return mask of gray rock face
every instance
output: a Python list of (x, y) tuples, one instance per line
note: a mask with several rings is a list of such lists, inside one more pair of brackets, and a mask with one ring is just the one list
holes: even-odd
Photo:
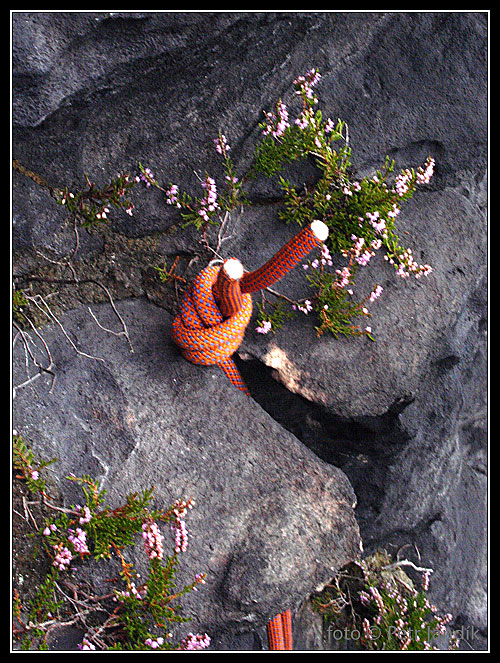
[[(252, 626), (281, 604), (285, 593), (296, 599), (315, 579), (314, 561), (298, 548), (258, 558), (256, 541), (248, 552), (239, 545), (258, 530), (257, 517), (267, 537), (279, 519), (266, 521), (266, 487), (253, 488), (252, 464), (266, 447), (257, 423), (246, 431), (227, 405), (235, 403), (271, 429), (276, 450), (284, 434), (290, 468), (295, 456), (303, 459), (302, 472), (318, 471), (325, 488), (310, 479), (329, 510), (330, 482), (336, 500), (350, 491), (333, 465), (345, 471), (358, 497), (357, 516), (366, 550), (385, 545), (393, 552), (417, 546), (424, 563), (434, 568), (434, 598), (466, 624), (478, 625), (485, 637), (487, 382), (487, 14), (478, 12), (60, 13), (14, 13), (13, 18), (13, 157), (55, 185), (82, 186), (84, 172), (101, 184), (122, 171), (137, 172), (138, 161), (150, 166), (161, 183), (174, 182), (196, 196), (199, 192), (198, 174), (206, 170), (218, 180), (223, 174), (212, 141), (220, 129), (229, 139), (233, 161), (242, 172), (249, 164), (263, 110), (270, 110), (280, 97), (291, 107), (294, 102), (293, 78), (316, 66), (323, 76), (317, 88), (323, 114), (347, 121), (353, 165), (360, 176), (374, 171), (389, 154), (398, 168), (419, 167), (429, 154), (437, 160), (434, 178), (401, 210), (397, 232), (419, 261), (431, 264), (434, 272), (420, 281), (401, 280), (380, 255), (361, 270), (356, 288), (365, 295), (376, 281), (384, 287), (383, 296), (372, 305), (370, 321), (376, 340), (316, 338), (313, 319), (302, 315), (286, 323), (279, 335), (263, 337), (254, 333), (252, 321), (240, 351), (240, 363), (253, 396), (281, 427), (224, 383), (225, 377), (186, 365), (169, 353), (164, 314), (140, 300), (124, 302), (137, 339), (145, 334), (143, 351), (120, 362), (129, 349), (93, 339), (96, 351), (108, 352), (105, 363), (84, 360), (66, 346), (64, 363), (82, 374), (65, 382), (64, 371), (58, 372), (59, 401), (51, 400), (34, 381), (41, 407), (33, 408), (19, 389), (15, 416), (60, 456), (67, 455), (70, 428), (93, 452), (77, 451), (81, 470), (100, 473), (110, 485), (125, 472), (131, 477), (141, 452), (151, 459), (160, 457), (148, 440), (148, 426), (155, 425), (190, 472), (185, 488), (192, 487), (195, 463), (184, 443), (210, 466), (223, 430), (235, 424), (257, 456), (239, 457), (244, 473), (229, 459), (224, 459), (227, 483), (218, 475), (215, 483), (224, 493), (235, 480), (261, 507), (245, 512), (214, 569), (226, 568), (226, 579), (205, 619), (227, 625), (227, 619)], [(84, 271), (102, 280), (117, 298), (146, 297), (175, 313), (176, 297), (167, 298), (151, 274), (154, 263), (180, 255), (196, 270), (212, 257), (200, 250), (199, 237), (192, 229), (171, 233), (179, 219), (158, 190), (134, 192), (134, 216), (114, 214), (109, 233), (81, 233), (79, 251)], [(13, 177), (14, 274), (30, 274), (40, 268), (39, 250), (53, 259), (71, 250), (75, 237), (46, 191), (16, 172)], [(223, 257), (238, 256), (249, 270), (259, 266), (296, 231), (277, 219), (280, 192), (275, 181), (257, 180), (249, 191), (253, 206), (231, 219)], [(295, 491), (292, 503), (300, 505), (304, 494), (280, 471), (275, 457), (269, 470), (282, 487), (278, 504), (292, 531), (299, 531), (285, 494)], [(292, 573), (293, 582), (258, 598), (248, 578), (272, 577), (278, 567)], [(295, 298), (309, 293), (302, 269), (295, 269), (276, 289)], [(355, 544), (353, 539), (320, 556), (319, 570), (335, 566)], [(88, 328), (87, 314), (70, 300), (65, 324), (71, 329)], [(290, 178), (299, 184), (315, 180), (317, 172), (307, 163), (290, 166)], [(289, 566), (292, 555), (305, 556), (307, 587)], [(192, 523), (201, 532), (208, 509), (201, 498)], [(142, 481), (157, 480), (158, 469), (140, 464)], [(177, 498), (178, 486), (174, 477), (165, 478), (165, 494)], [(145, 344), (172, 360), (167, 365), (153, 361)], [(331, 541), (322, 524), (312, 527), (315, 540)], [(328, 470), (297, 442), (297, 437), (333, 468)], [(210, 438), (204, 447), (195, 422), (205, 422), (200, 429)], [(132, 383), (135, 370), (148, 398)], [(161, 457), (175, 475), (173, 456)], [(54, 419), (54, 438), (42, 431)], [(217, 502), (219, 524), (228, 512)], [(85, 430), (88, 416), (103, 418)], [(303, 642), (311, 647), (311, 633), (305, 627)], [(110, 429), (121, 443), (109, 447)], [(199, 562), (212, 558), (203, 548)]]
[[(161, 309), (142, 300), (120, 302), (120, 312), (128, 328), (134, 354), (109, 333), (106, 337), (85, 308), (73, 311), (60, 321), (69, 336), (80, 350), (100, 360), (78, 355), (58, 326), (44, 329), (44, 338), (53, 354), (56, 378), (53, 388), (44, 376), (17, 392), (14, 425), (42, 458), (59, 458), (54, 470), (67, 500), (81, 501), (63, 478), (72, 473), (79, 477), (87, 473), (99, 480), (112, 506), (120, 506), (127, 494), (155, 486), (155, 505), (168, 508), (177, 498), (194, 498), (196, 505), (187, 521), (190, 544), (180, 563), (186, 582), (201, 570), (207, 573), (207, 585), (187, 603), (196, 616), (193, 628), (211, 633), (215, 644), (226, 632), (254, 630), (264, 626), (269, 618), (289, 607), (295, 608), (305, 596), (330, 578), (339, 567), (360, 553), (359, 529), (354, 516), (355, 496), (344, 473), (321, 460), (271, 418), (251, 398), (234, 388), (218, 367), (204, 369), (187, 363), (169, 340), (170, 317)], [(93, 311), (103, 327), (112, 328), (115, 315), (108, 304)], [(23, 350), (16, 344), (14, 363), (15, 382), (22, 381), (25, 369)], [(141, 555), (138, 551), (136, 565), (141, 568)]]

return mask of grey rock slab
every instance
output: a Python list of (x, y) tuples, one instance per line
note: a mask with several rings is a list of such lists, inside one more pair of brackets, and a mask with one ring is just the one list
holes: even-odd
[[(440, 182), (453, 183), (464, 169), (484, 174), (487, 160), (487, 14), (471, 12), (365, 12), (253, 12), (44, 13), (28, 12), (13, 15), (13, 156), (27, 167), (44, 175), (54, 185), (82, 186), (84, 172), (100, 184), (124, 170), (136, 174), (139, 161), (150, 167), (162, 183), (174, 182), (194, 195), (200, 195), (199, 176), (206, 170), (218, 180), (224, 175), (212, 142), (220, 130), (228, 137), (235, 166), (243, 171), (249, 164), (264, 112), (273, 109), (280, 96), (294, 113), (298, 104), (292, 80), (316, 66), (323, 76), (317, 88), (323, 115), (347, 121), (351, 143), (358, 167), (378, 167), (388, 153), (396, 159), (398, 167), (417, 166), (431, 153), (437, 160)], [(160, 191), (134, 197), (137, 213), (132, 221), (126, 214), (112, 216), (123, 232), (135, 236), (166, 228), (173, 218)], [(22, 191), (14, 196), (15, 206), (28, 229), (43, 222), (23, 201)], [(278, 194), (276, 185), (263, 180), (253, 193), (263, 198)]]
[[(43, 459), (58, 457), (53, 469), (67, 501), (80, 500), (72, 483), (63, 479), (70, 474), (91, 474), (108, 492), (108, 502), (117, 507), (128, 493), (155, 486), (154, 499), (157, 506), (169, 507), (178, 497), (193, 497), (197, 505), (188, 516), (189, 546), (181, 558), (182, 577), (187, 580), (203, 570), (208, 574), (207, 584), (187, 601), (197, 627), (210, 631), (232, 627), (244, 632), (264, 625), (268, 618), (288, 607), (294, 607), (320, 584), (326, 582), (341, 565), (360, 553), (359, 530), (354, 516), (355, 496), (344, 473), (322, 461), (272, 419), (250, 397), (234, 388), (219, 368), (194, 366), (183, 359), (169, 338), (170, 318), (163, 310), (141, 299), (120, 301), (117, 306), (127, 326), (134, 351), (130, 351), (125, 339), (106, 333), (96, 323), (85, 306), (67, 313), (60, 320), (67, 336), (57, 324), (40, 330), (53, 356), (55, 384), (44, 375), (18, 390), (14, 402), (14, 427)], [(93, 307), (94, 314), (104, 328), (118, 330), (117, 318), (108, 304)], [(14, 385), (26, 379), (25, 355), (17, 342), (13, 358)], [(77, 354), (75, 348), (100, 360)], [(140, 564), (141, 551), (135, 553)]]

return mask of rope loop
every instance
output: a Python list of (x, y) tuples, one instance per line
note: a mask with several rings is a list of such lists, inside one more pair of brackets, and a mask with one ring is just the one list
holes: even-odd
[(216, 286), (221, 265), (211, 265), (201, 271), (194, 280), (181, 306), (180, 312), (174, 319), (172, 326), (172, 336), (174, 341), (179, 347), (184, 358), (195, 364), (208, 365), (214, 365), (219, 364), (231, 357), (241, 344), (252, 314), (252, 299), (250, 294), (241, 294), (241, 309), (227, 318), (220, 312)]

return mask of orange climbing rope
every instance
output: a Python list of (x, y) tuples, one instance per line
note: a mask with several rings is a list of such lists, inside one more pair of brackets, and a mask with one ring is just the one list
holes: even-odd
[(268, 641), (270, 650), (293, 650), (292, 627), (291, 609), (288, 609), (268, 621), (267, 628)]
[(172, 325), (172, 337), (186, 359), (192, 363), (206, 365), (218, 365), (226, 374), (232, 383), (242, 391), (248, 391), (232, 357), (241, 343), (252, 313), (252, 300), (249, 294), (241, 295), (241, 308), (232, 316), (225, 318), (218, 307), (214, 290), (221, 267), (214, 265), (204, 269), (196, 278), (183, 301), (180, 312), (175, 318)]
[[(237, 259), (231, 258), (220, 265), (211, 265), (201, 271), (192, 284), (182, 303), (180, 312), (174, 319), (172, 326), (172, 337), (186, 359), (195, 364), (219, 366), (235, 387), (249, 395), (248, 390), (232, 356), (243, 341), (244, 334), (252, 314), (252, 293), (270, 286), (286, 274), (315, 247), (325, 241), (328, 234), (328, 228), (321, 221), (314, 221), (296, 235), (259, 269), (243, 275), (243, 268)], [(289, 650), (293, 649), (292, 636), (291, 611), (287, 610), (270, 620), (267, 627), (270, 650)]]
[(328, 229), (326, 225), (320, 221), (314, 221), (292, 238), (267, 262), (260, 268), (243, 276), (241, 280), (241, 292), (246, 293), (252, 293), (268, 287), (280, 279), (288, 272), (314, 248), (327, 239)]

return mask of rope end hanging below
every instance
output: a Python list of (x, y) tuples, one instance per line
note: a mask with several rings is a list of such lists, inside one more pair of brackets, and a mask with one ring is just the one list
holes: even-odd
[(270, 650), (293, 650), (292, 627), (292, 621), (291, 610), (288, 609), (272, 618), (267, 625), (267, 631), (269, 646)]

